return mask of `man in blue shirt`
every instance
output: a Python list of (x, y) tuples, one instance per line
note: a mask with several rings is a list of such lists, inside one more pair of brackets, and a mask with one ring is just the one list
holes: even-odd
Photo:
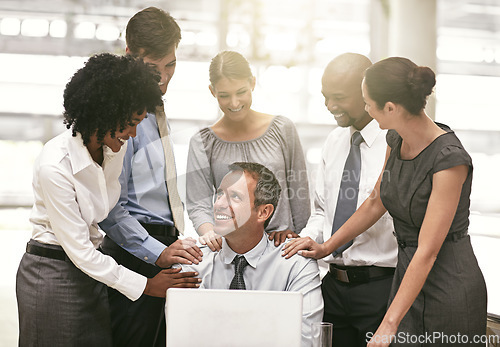
[(189, 265), (181, 264), (183, 271), (197, 271), (202, 280), (200, 288), (211, 289), (236, 289), (278, 291), (295, 291), (303, 294), (302, 330), (302, 346), (307, 347), (312, 345), (311, 323), (320, 322), (323, 316), (323, 303), (319, 270), (316, 260), (296, 255), (288, 259), (281, 256), (284, 244), (277, 246), (268, 237), (264, 230), (273, 214), (279, 200), (281, 188), (278, 181), (272, 172), (260, 164), (239, 162), (229, 166), (230, 172), (222, 179), (214, 204), (214, 231), (223, 237), (221, 252), (213, 252), (207, 247), (203, 248), (204, 254), (202, 263)]
[[(100, 226), (107, 234), (101, 247), (103, 252), (112, 256), (117, 262), (130, 269), (151, 278), (163, 268), (167, 268), (176, 263), (198, 263), (202, 258), (202, 253), (191, 238), (178, 240), (179, 232), (183, 234), (183, 211), (176, 187), (176, 178), (168, 127), (163, 108), (159, 108), (154, 114), (148, 114), (141, 126), (137, 128), (137, 136), (129, 141), (120, 181), (122, 190), (120, 200)], [(161, 90), (164, 95), (170, 80), (175, 72), (176, 60), (176, 50), (181, 38), (180, 28), (169, 14), (155, 7), (149, 7), (135, 14), (128, 22), (126, 32), (127, 53), (142, 59), (156, 68), (161, 78), (159, 84)], [(113, 333), (113, 345), (118, 346), (165, 346), (164, 298), (155, 298), (144, 295), (133, 303), (115, 290), (109, 289), (108, 294), (111, 312), (111, 321)], [(177, 286), (184, 286), (185, 275), (178, 273), (171, 274), (177, 281)]]

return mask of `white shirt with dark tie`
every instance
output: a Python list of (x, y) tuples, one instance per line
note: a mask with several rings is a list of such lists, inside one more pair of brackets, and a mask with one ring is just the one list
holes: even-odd
[[(312, 213), (305, 228), (300, 233), (301, 237), (309, 236), (318, 243), (323, 243), (331, 237), (332, 228), (345, 161), (349, 153), (351, 135), (358, 130), (353, 127), (343, 128), (338, 126), (328, 136), (323, 148), (321, 161), (318, 167), (314, 196), (314, 204)], [(353, 245), (335, 257), (329, 255), (323, 259), (328, 263), (350, 266), (359, 266), (374, 265), (384, 267), (395, 267), (397, 260), (397, 243), (393, 234), (394, 228), (391, 216), (386, 212), (373, 226), (353, 240)], [(383, 168), (387, 146), (385, 130), (381, 130), (376, 120), (371, 120), (360, 132), (364, 140), (360, 145), (361, 167), (357, 208), (367, 199), (372, 191)]]

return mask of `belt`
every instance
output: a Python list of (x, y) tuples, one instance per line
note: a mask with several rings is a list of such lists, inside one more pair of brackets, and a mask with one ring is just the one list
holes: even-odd
[(37, 245), (30, 243), (28, 243), (26, 247), (26, 251), (27, 253), (35, 255), (52, 259), (60, 260), (65, 261), (70, 261), (63, 249), (55, 249)]
[(157, 224), (152, 224), (142, 223), (143, 222), (139, 223), (147, 230), (150, 235), (155, 236), (166, 236), (175, 237), (179, 236), (179, 232), (178, 231), (174, 226), (163, 225)]
[(354, 283), (356, 284), (369, 282), (369, 281), (393, 275), (395, 270), (394, 268), (390, 267), (364, 266), (341, 266), (334, 264), (330, 264), (329, 267), (330, 272), (335, 279), (341, 282), (348, 283)]
[[(455, 242), (459, 240), (468, 235), (468, 234), (467, 230), (464, 231), (451, 233), (447, 235), (444, 241), (446, 242), (449, 241)], [(395, 232), (392, 233), (396, 236), (396, 237), (398, 245), (402, 248), (409, 247), (418, 247), (418, 240), (403, 240), (398, 238)]]

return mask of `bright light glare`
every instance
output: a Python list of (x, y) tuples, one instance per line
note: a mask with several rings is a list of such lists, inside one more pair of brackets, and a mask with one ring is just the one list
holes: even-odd
[(483, 53), (484, 55), (484, 61), (487, 63), (492, 63), (495, 59), (495, 51), (492, 49), (484, 49)]
[(119, 30), (116, 26), (109, 24), (101, 24), (97, 29), (95, 34), (97, 39), (107, 41), (114, 41), (118, 39), (120, 35), (120, 31)]
[(21, 22), (18, 18), (3, 18), (0, 24), (0, 33), (3, 35), (10, 36), (14, 36), (19, 35)]
[(481, 46), (467, 45), (467, 49), (464, 49), (462, 43), (461, 45), (455, 46), (450, 45), (448, 46), (442, 45), (437, 48), (436, 53), (439, 60), (457, 61), (464, 62), (479, 62), (483, 61), (484, 57), (484, 53)]
[(366, 55), (368, 55), (370, 51), (370, 45), (369, 40), (363, 37), (351, 36), (346, 35), (345, 37), (338, 36), (325, 38), (318, 41), (315, 45), (315, 51), (321, 54), (326, 54), (333, 57), (345, 52), (354, 52)]
[(184, 45), (194, 45), (196, 41), (196, 35), (194, 32), (190, 31), (183, 31), (182, 34), (182, 38), (181, 43)]
[(63, 38), (66, 36), (67, 30), (67, 25), (65, 21), (63, 20), (54, 20), (50, 23), (50, 27), (49, 32), (51, 37), (59, 38)]
[(217, 37), (214, 33), (208, 32), (200, 32), (196, 34), (196, 44), (202, 46), (206, 46), (210, 47), (211, 46), (215, 46), (217, 43)]
[(289, 92), (291, 93), (299, 91), (301, 86), (297, 81), (300, 81), (302, 78), (300, 69), (296, 67), (286, 68), (285, 66), (277, 65), (273, 65), (266, 68), (260, 79), (260, 84), (264, 90), (276, 92), (276, 91), (285, 92)]
[(497, 105), (498, 91), (500, 88), (500, 77), (490, 76), (456, 75), (448, 74), (439, 74), (437, 77), (436, 90), (436, 120), (449, 125), (456, 129), (472, 129), (481, 130), (500, 131), (500, 118), (492, 115), (498, 107)]
[(49, 29), (49, 24), (48, 20), (44, 19), (24, 19), (21, 25), (21, 34), (25, 36), (38, 37), (43, 37), (48, 35)]
[(237, 34), (233, 32), (229, 32), (227, 35), (226, 40), (227, 45), (232, 48), (237, 47), (239, 41), (238, 36)]
[[(1, 98), (0, 111), (7, 113), (22, 113), (37, 114), (60, 115), (62, 111), (62, 98), (65, 85), (76, 71), (83, 66), (88, 57), (77, 57), (19, 54), (0, 54), (0, 92)], [(30, 102), (26, 102), (26, 95), (30, 95)]]
[(239, 31), (241, 32), (232, 31), (227, 34), (226, 41), (227, 45), (232, 48), (239, 47), (243, 48), (248, 47), (250, 43), (250, 39), (248, 34), (245, 32)]
[(297, 44), (296, 37), (291, 34), (268, 34), (265, 39), (265, 47), (272, 51), (292, 51), (297, 48)]
[(94, 38), (96, 29), (96, 25), (94, 23), (90, 22), (81, 22), (75, 27), (74, 32), (75, 37), (81, 39), (90, 39)]
[(309, 148), (306, 153), (306, 158), (308, 163), (313, 164), (319, 164), (322, 158), (322, 149), (320, 148), (315, 147), (313, 148)]

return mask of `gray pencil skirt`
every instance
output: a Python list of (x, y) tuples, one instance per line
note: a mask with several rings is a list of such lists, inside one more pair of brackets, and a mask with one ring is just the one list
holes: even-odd
[[(16, 279), (16, 290), (19, 318), (19, 346), (111, 346), (111, 328), (106, 286), (85, 274), (69, 261), (53, 259), (25, 253), (20, 263)], [(49, 245), (51, 247), (61, 247)]]

